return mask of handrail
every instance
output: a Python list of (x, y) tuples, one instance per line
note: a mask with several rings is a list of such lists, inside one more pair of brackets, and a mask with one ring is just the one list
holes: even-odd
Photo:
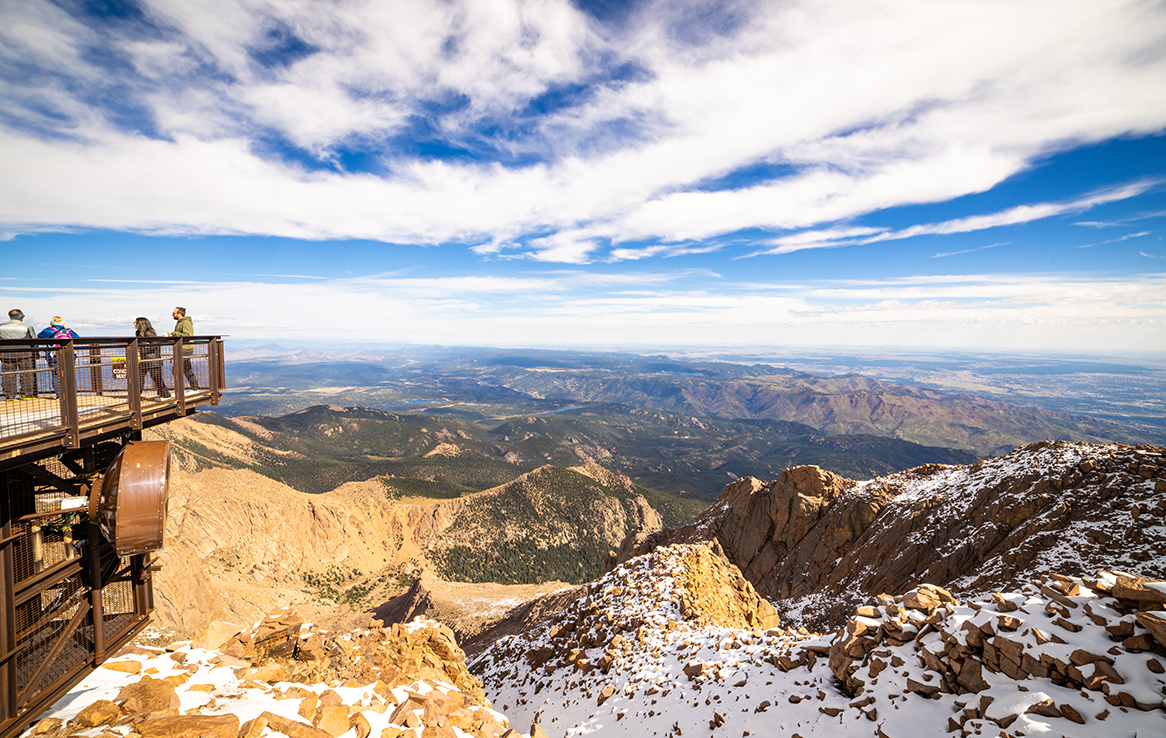
[(126, 431), (134, 431), (183, 416), (202, 404), (217, 405), (225, 388), (225, 361), (222, 337), (217, 335), (144, 338), (102, 337), (0, 340), (0, 377), (4, 401), (0, 402), (0, 470), (29, 455), (79, 448), (88, 437)]
[(181, 340), (193, 342), (203, 342), (225, 338), (218, 334), (189, 336), (158, 336), (154, 337), (96, 336), (69, 338), (39, 338), (17, 339), (0, 339), (0, 349), (7, 347), (36, 345), (41, 349), (55, 345), (62, 345), (68, 342), (79, 344), (106, 344), (118, 342), (125, 343), (136, 340), (138, 341), (165, 344), (174, 344)]

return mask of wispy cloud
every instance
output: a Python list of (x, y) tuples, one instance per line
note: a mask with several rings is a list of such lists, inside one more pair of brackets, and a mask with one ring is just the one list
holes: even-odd
[(1122, 242), (1130, 239), (1143, 237), (1151, 234), (1153, 231), (1144, 231), (1136, 233), (1129, 234), (1113, 239), (1078, 246), (1078, 248), (1089, 248), (1100, 245)]
[[(437, 279), (372, 278), (286, 283), (239, 282), (185, 285), (90, 285), (65, 289), (7, 288), (37, 327), (52, 314), (65, 314), (82, 335), (124, 334), (136, 315), (164, 320), (175, 303), (187, 305), (200, 332), (294, 338), (323, 314), (329, 315), (331, 336), (339, 340), (483, 345), (666, 346), (774, 345), (779, 343), (1044, 348), (1162, 348), (1161, 336), (1166, 334), (1166, 272), (1123, 278), (1045, 274), (911, 275), (889, 279), (827, 280), (717, 284), (703, 271), (682, 275), (663, 271), (613, 275), (606, 281), (587, 271), (565, 270), (538, 276), (495, 278), (466, 275)], [(367, 328), (369, 318), (385, 326), (372, 336)]]
[(696, 254), (707, 254), (725, 249), (725, 244), (714, 243), (712, 244), (659, 244), (632, 248), (628, 247), (614, 248), (609, 251), (605, 260), (610, 263), (625, 261), (635, 261), (658, 256), (665, 258), (672, 258)]
[(772, 240), (773, 247), (755, 252), (749, 255), (782, 254), (813, 248), (832, 248), (845, 245), (864, 244), (903, 239), (926, 235), (952, 235), (1029, 222), (1068, 213), (1087, 210), (1098, 205), (1124, 200), (1141, 195), (1159, 184), (1163, 180), (1144, 180), (1113, 188), (1109, 188), (1071, 201), (1021, 205), (999, 212), (956, 219), (935, 223), (917, 225), (898, 230), (882, 229), (831, 229), (803, 232)]
[(322, 276), (293, 274), (266, 274), (262, 273), (252, 274), (225, 272), (215, 272), (213, 273), (222, 276), (245, 277), (270, 278), (284, 278), (305, 279), (322, 280), (327, 278)]
[(1007, 245), (1011, 242), (999, 242), (974, 248), (951, 252), (936, 253), (929, 258), (942, 258), (976, 252)]
[(1166, 210), (1138, 214), (1124, 218), (1104, 221), (1082, 221), (1074, 222), (1073, 225), (1100, 228), (1121, 227), (1138, 221), (1156, 218), (1166, 217)]
[(113, 279), (96, 278), (92, 279), (85, 279), (84, 282), (103, 283), (136, 284), (154, 284), (177, 285), (206, 285), (215, 284), (215, 282), (191, 280), (173, 280), (151, 279), (144, 280), (134, 279)]

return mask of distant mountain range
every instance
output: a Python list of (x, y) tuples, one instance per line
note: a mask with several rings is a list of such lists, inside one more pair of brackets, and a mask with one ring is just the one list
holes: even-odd
[[(341, 406), (381, 407), (411, 414), (450, 415), (490, 430), (511, 417), (552, 413), (573, 406), (607, 405), (655, 409), (700, 419), (781, 421), (800, 424), (819, 436), (874, 436), (989, 455), (1039, 440), (1162, 442), (1155, 432), (1090, 417), (1050, 411), (976, 396), (886, 382), (855, 374), (823, 377), (764, 364), (674, 360), (666, 357), (560, 351), (432, 348), (340, 355), (301, 351), (283, 353), (273, 347), (248, 350), (230, 364), (231, 390), (221, 408), (229, 415), (283, 415), (321, 402)], [(863, 474), (861, 469), (837, 469), (841, 472)], [(883, 474), (889, 467), (869, 470)]]
[[(629, 406), (591, 405), (548, 414), (513, 417), (486, 428), (457, 417), (396, 414), (380, 409), (315, 406), (281, 417), (226, 417), (208, 411), (149, 431), (173, 442), (176, 473), (163, 583), (172, 572), (180, 576), (159, 600), (163, 621), (181, 631), (189, 618), (212, 617), (229, 603), (237, 617), (256, 618), (271, 599), (316, 602), (321, 612), (358, 612), (388, 598), (427, 566), (447, 580), (531, 585), (555, 580), (576, 583), (598, 577), (607, 556), (631, 532), (685, 524), (695, 518), (728, 481), (753, 475), (772, 477), (799, 461), (833, 462), (864, 477), (922, 463), (969, 463), (973, 454), (874, 436), (821, 436), (806, 426), (783, 422), (703, 419)], [(230, 592), (223, 602), (187, 600), (191, 593)]]
[(867, 478), (927, 463), (971, 463), (976, 457), (969, 452), (917, 444), (877, 435), (824, 435), (807, 425), (780, 421), (701, 418), (625, 405), (589, 403), (552, 413), (518, 416), (484, 425), (451, 415), (405, 415), (380, 409), (315, 406), (278, 418), (250, 416), (231, 418), (208, 412), (195, 416), (195, 423), (219, 426), (245, 438), (252, 446), (246, 456), (232, 456), (229, 450), (187, 433), (178, 441), (181, 448), (207, 465), (250, 469), (305, 493), (324, 493), (349, 482), (379, 478), (390, 479), (394, 495), (445, 500), (504, 484), (547, 464), (565, 468), (594, 460), (631, 479), (672, 524), (694, 516), (728, 481), (745, 476), (772, 477), (794, 464), (820, 464), (858, 478)]
[(969, 450), (982, 455), (1002, 452), (1028, 441), (1040, 439), (1061, 440), (1123, 440), (1142, 435), (1112, 423), (979, 398), (971, 395), (945, 393), (882, 382), (857, 375), (823, 378), (810, 375), (778, 373), (767, 367), (735, 370), (712, 367), (695, 374), (680, 373), (610, 377), (591, 372), (525, 373), (506, 382), (507, 387), (545, 398), (618, 402), (649, 407), (696, 416), (777, 420), (802, 423), (824, 434), (866, 434), (897, 438), (929, 446), (941, 446)]

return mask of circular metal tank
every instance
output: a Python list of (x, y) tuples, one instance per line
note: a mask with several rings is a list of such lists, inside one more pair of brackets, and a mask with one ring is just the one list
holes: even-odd
[(162, 546), (167, 508), (170, 465), (170, 440), (132, 442), (124, 447), (106, 471), (99, 489), (96, 503), (98, 523), (102, 534), (113, 546), (118, 556), (126, 556), (160, 550)]

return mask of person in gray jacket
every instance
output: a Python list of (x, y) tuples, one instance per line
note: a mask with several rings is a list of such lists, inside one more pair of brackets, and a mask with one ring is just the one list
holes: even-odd
[(36, 357), (33, 344), (22, 344), (18, 342), (27, 339), (36, 339), (36, 333), (33, 326), (23, 323), (25, 316), (21, 310), (13, 309), (8, 312), (9, 322), (0, 325), (0, 367), (3, 391), (7, 400), (15, 400), (21, 397), (32, 398), (37, 396)]

